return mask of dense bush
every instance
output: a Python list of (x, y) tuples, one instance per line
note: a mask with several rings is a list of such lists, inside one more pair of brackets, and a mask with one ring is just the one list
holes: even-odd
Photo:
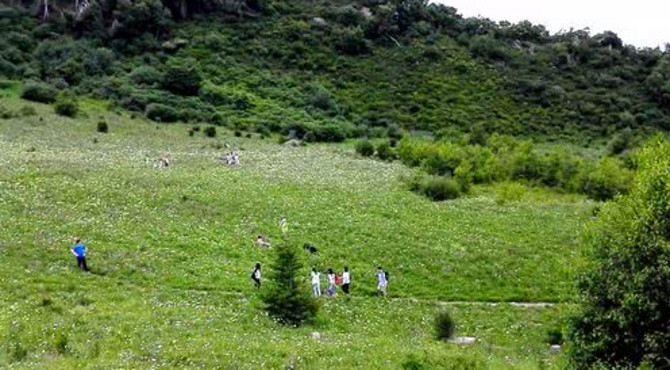
[(409, 185), (411, 190), (427, 197), (435, 201), (441, 201), (455, 199), (461, 196), (461, 188), (457, 181), (449, 177), (426, 175), (424, 176), (420, 175), (411, 179)]
[(668, 245), (670, 234), (670, 154), (670, 145), (665, 139), (657, 138), (644, 148), (638, 158), (639, 168), (630, 193), (602, 207), (597, 219), (588, 226), (583, 240), (590, 255), (590, 262), (578, 281), (581, 294), (581, 309), (572, 322), (569, 338), (572, 343), (571, 356), (574, 365), (579, 368), (667, 368), (670, 342), (667, 329), (670, 325), (670, 252)]
[(100, 120), (97, 124), (97, 131), (101, 133), (106, 133), (110, 130), (106, 121)]
[(150, 66), (141, 66), (134, 69), (129, 75), (131, 81), (138, 85), (157, 86), (162, 84), (163, 77), (162, 73), (155, 68)]
[(146, 116), (150, 119), (154, 121), (163, 122), (174, 122), (179, 120), (179, 116), (176, 110), (172, 107), (157, 103), (153, 103), (146, 106), (145, 112)]
[(55, 103), (54, 108), (54, 112), (62, 116), (71, 117), (76, 117), (79, 110), (78, 105), (75, 99), (66, 95), (62, 95), (58, 97)]
[(31, 82), (26, 84), (23, 88), (21, 94), (21, 98), (28, 100), (43, 103), (51, 103), (55, 102), (58, 95), (58, 91), (56, 89), (49, 85), (42, 83)]
[[(217, 133), (216, 127), (214, 126), (207, 126), (203, 131), (203, 132), (205, 135), (206, 136), (212, 138), (216, 137)], [(241, 134), (239, 135), (235, 135), (237, 136), (241, 136)]]
[(455, 331), (455, 323), (449, 312), (443, 311), (438, 313), (435, 317), (434, 325), (435, 335), (438, 340), (444, 340), (452, 339)]
[(199, 91), (202, 78), (196, 69), (197, 62), (188, 59), (183, 61), (173, 61), (167, 65), (163, 82), (163, 87), (167, 90), (176, 94), (188, 96), (197, 95)]
[(376, 154), (379, 159), (384, 160), (391, 160), (395, 159), (395, 153), (393, 149), (388, 142), (382, 142), (377, 146), (376, 150)]
[(368, 140), (360, 140), (356, 143), (355, 150), (359, 155), (366, 157), (370, 157), (375, 154), (375, 149), (373, 144)]

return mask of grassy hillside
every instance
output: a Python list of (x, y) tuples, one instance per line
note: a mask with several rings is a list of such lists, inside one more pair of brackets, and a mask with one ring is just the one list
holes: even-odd
[[(49, 106), (23, 102), (12, 91), (4, 93), (3, 104), (14, 110), (33, 106), (35, 114), (1, 121), (0, 198), (0, 283), (2, 287), (0, 364), (29, 368), (39, 367), (66, 368), (86, 364), (99, 367), (279, 367), (291, 364), (313, 368), (398, 367), (411, 356), (417, 361), (469, 368), (560, 366), (562, 360), (550, 354), (544, 339), (548, 330), (559, 326), (560, 318), (573, 299), (572, 275), (580, 259), (576, 238), (593, 205), (577, 196), (556, 195), (542, 190), (531, 191), (521, 201), (498, 206), (492, 187), (480, 187), (469, 197), (446, 203), (433, 203), (407, 191), (398, 179), (411, 172), (406, 167), (357, 157), (350, 146), (323, 144), (291, 149), (268, 139), (236, 137), (224, 130), (213, 140), (199, 133), (189, 138), (186, 125), (161, 125), (108, 112), (103, 103), (84, 101), (82, 115), (76, 120), (55, 115)], [(255, 261), (267, 266), (273, 250), (258, 250), (252, 241), (259, 232), (278, 242), (278, 218), (289, 216), (291, 244), (314, 243), (320, 249), (316, 257), (305, 256), (307, 265), (321, 268), (350, 266), (354, 280), (352, 301), (325, 300), (325, 310), (316, 324), (302, 329), (282, 329), (257, 310), (258, 300), (248, 276)], [(437, 301), (471, 301), (448, 305), (458, 323), (458, 334), (478, 336), (478, 345), (464, 348), (432, 340), (432, 314), (441, 308)], [(89, 247), (90, 276), (79, 272), (68, 249), (72, 235), (82, 236)], [(374, 298), (374, 269), (380, 264), (391, 272), (391, 300)], [(241, 167), (232, 169), (222, 166), (215, 158), (225, 150), (224, 143), (241, 149)], [(557, 308), (521, 308), (502, 303), (492, 306), (479, 302), (514, 301), (559, 301)], [(175, 161), (169, 170), (153, 170), (150, 165), (159, 155), (169, 153)], [(96, 123), (102, 119), (109, 124), (109, 134), (96, 133)], [(322, 332), (321, 342), (310, 339), (312, 330)]]

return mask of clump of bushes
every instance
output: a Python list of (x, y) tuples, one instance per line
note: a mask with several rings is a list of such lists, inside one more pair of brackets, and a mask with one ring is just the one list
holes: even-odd
[(217, 133), (216, 127), (214, 126), (207, 126), (203, 131), (203, 132), (207, 137), (212, 138), (216, 137)]
[(410, 180), (410, 189), (417, 193), (425, 196), (435, 201), (442, 201), (455, 199), (461, 196), (463, 192), (457, 181), (450, 177), (429, 175), (422, 176), (417, 176)]
[(43, 83), (33, 82), (34, 83), (29, 83), (24, 86), (21, 93), (21, 98), (31, 101), (50, 104), (55, 102), (58, 95), (58, 91), (53, 87), (49, 85)]
[(64, 95), (60, 95), (56, 101), (54, 108), (55, 113), (59, 115), (73, 118), (77, 116), (79, 109), (78, 105), (75, 99), (71, 97)]
[(161, 122), (174, 122), (179, 119), (179, 115), (177, 111), (173, 108), (169, 106), (157, 103), (153, 103), (146, 106), (145, 115), (150, 119), (154, 121)]
[(595, 200), (605, 200), (613, 198), (616, 194), (625, 193), (629, 187), (632, 173), (620, 159), (608, 157), (597, 161), (587, 159), (558, 148), (549, 153), (540, 153), (529, 140), (520, 141), (512, 137), (494, 134), (486, 140), (486, 146), (441, 141), (431, 142), (414, 139), (401, 139), (396, 152), (400, 160), (408, 166), (420, 167), (429, 174), (440, 176), (452, 176), (466, 193), (472, 184), (515, 181), (523, 184), (547, 186), (584, 194)]
[(435, 331), (436, 339), (444, 341), (452, 339), (455, 331), (455, 323), (449, 312), (445, 311), (441, 311), (435, 316), (434, 327)]
[(364, 157), (370, 157), (375, 154), (375, 149), (373, 144), (368, 140), (361, 140), (356, 143), (355, 148), (356, 153)]

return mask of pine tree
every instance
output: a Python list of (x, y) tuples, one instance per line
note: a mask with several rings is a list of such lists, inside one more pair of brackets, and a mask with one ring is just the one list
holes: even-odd
[(296, 248), (289, 244), (281, 244), (276, 249), (276, 258), (271, 268), (269, 288), (263, 296), (264, 308), (273, 318), (286, 325), (299, 326), (315, 316), (319, 309), (318, 301), (312, 297), (307, 286), (302, 278), (304, 271)]

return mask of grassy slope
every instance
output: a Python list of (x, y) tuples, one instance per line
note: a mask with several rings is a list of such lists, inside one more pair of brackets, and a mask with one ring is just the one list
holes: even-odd
[[(562, 308), (540, 311), (501, 307), (453, 307), (462, 334), (474, 334), (483, 340), (472, 350), (440, 345), (430, 340), (431, 303), (412, 304), (409, 300), (379, 303), (374, 298), (374, 268), (381, 264), (391, 271), (391, 292), (394, 297), (451, 300), (497, 301), (501, 300), (570, 301), (571, 277), (578, 254), (576, 239), (590, 204), (554, 195), (544, 201), (499, 207), (488, 195), (435, 204), (402, 189), (397, 178), (409, 172), (401, 166), (359, 159), (347, 147), (318, 145), (297, 149), (284, 148), (270, 142), (229, 137), (189, 139), (182, 125), (160, 126), (110, 114), (94, 103), (87, 104), (88, 118), (73, 120), (52, 115), (49, 107), (36, 105), (40, 115), (0, 121), (0, 230), (0, 282), (3, 292), (0, 313), (0, 328), (6, 332), (0, 364), (17, 358), (16, 342), (28, 351), (26, 366), (51, 364), (64, 367), (90, 362), (102, 366), (147, 367), (155, 361), (173, 366), (232, 364), (254, 367), (261, 361), (274, 367), (293, 361), (316, 367), (334, 367), (399, 365), (407, 353), (426, 350), (431, 358), (458, 356), (488, 364), (532, 367), (551, 360), (541, 339), (548, 326), (557, 321)], [(355, 300), (349, 303), (327, 301), (324, 320), (314, 328), (281, 331), (253, 308), (256, 300), (247, 275), (256, 260), (266, 265), (272, 254), (252, 247), (253, 235), (263, 232), (277, 238), (279, 216), (289, 216), (292, 243), (313, 242), (321, 251), (307, 263), (320, 268), (350, 266), (353, 275)], [(91, 276), (79, 274), (68, 251), (68, 238), (73, 235), (84, 236), (90, 248)], [(243, 147), (240, 169), (223, 168), (218, 164), (216, 142)], [(151, 171), (151, 161), (164, 152), (176, 158), (169, 171)], [(100, 115), (110, 123), (110, 134), (100, 135), (93, 130)], [(324, 331), (324, 344), (308, 340), (310, 330)], [(6, 95), (2, 103), (17, 108), (26, 104)], [(67, 339), (60, 355), (57, 343)]]

